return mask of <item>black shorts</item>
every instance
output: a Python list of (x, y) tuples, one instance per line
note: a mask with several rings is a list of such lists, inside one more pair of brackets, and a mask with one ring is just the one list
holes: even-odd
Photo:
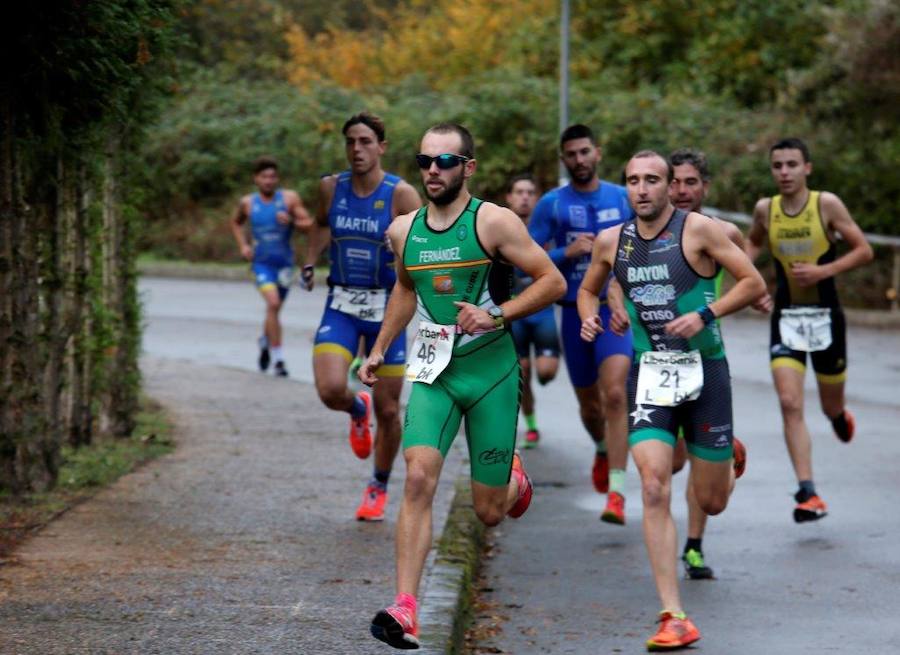
[(723, 461), (732, 458), (733, 429), (730, 375), (727, 359), (709, 359), (703, 358), (704, 385), (698, 398), (673, 407), (664, 407), (649, 405), (637, 405), (636, 400), (639, 366), (636, 360), (628, 378), (629, 421), (629, 446), (650, 439), (664, 441), (674, 447), (678, 433), (681, 427), (690, 454), (704, 460), (713, 461)]
[(809, 354), (816, 376), (822, 383), (842, 383), (846, 378), (847, 357), (846, 352), (846, 323), (844, 313), (840, 307), (831, 307), (831, 345), (825, 350), (809, 353), (790, 349), (782, 343), (779, 325), (782, 308), (776, 308), (772, 313), (770, 325), (770, 365), (772, 369), (786, 366), (805, 373), (807, 353)]

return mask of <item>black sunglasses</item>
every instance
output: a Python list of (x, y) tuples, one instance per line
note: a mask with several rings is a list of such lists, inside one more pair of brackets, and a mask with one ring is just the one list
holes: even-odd
[(451, 169), (470, 160), (470, 158), (456, 154), (446, 153), (433, 157), (423, 154), (417, 154), (415, 157), (419, 168), (424, 170), (430, 168), (432, 162), (436, 163), (437, 167), (444, 170)]

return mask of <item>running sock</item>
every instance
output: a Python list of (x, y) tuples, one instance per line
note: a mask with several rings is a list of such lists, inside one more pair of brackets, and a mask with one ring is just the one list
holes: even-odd
[(272, 357), (275, 362), (283, 362), (283, 352), (281, 346), (272, 346), (270, 350), (271, 350)]
[(529, 431), (536, 431), (537, 429), (536, 416), (533, 414), (528, 414), (524, 416), (526, 425)]
[(816, 495), (816, 491), (812, 480), (801, 480), (799, 483), (799, 488), (795, 496), (796, 501), (800, 503), (805, 502), (812, 496)]
[(377, 487), (383, 491), (386, 491), (391, 471), (381, 471), (376, 468), (374, 470), (372, 479), (369, 484), (369, 486)]
[(689, 550), (695, 550), (702, 553), (702, 538), (692, 538), (688, 537), (686, 541), (684, 548), (685, 553)]
[(417, 612), (417, 601), (415, 595), (404, 593), (396, 594), (395, 603), (410, 610), (415, 615)]
[(352, 418), (359, 419), (365, 417), (366, 409), (365, 402), (361, 399), (359, 395), (355, 395), (349, 412)]
[(609, 476), (609, 493), (616, 492), (623, 496), (624, 496), (626, 473), (625, 469), (610, 469)]
[(600, 454), (606, 454), (607, 450), (605, 439), (594, 443), (596, 447), (596, 452)]

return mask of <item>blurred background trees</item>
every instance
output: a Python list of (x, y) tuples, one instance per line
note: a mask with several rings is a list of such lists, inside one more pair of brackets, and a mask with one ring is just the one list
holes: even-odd
[[(5, 10), (4, 41), (16, 58), (6, 57), (0, 106), (0, 191), (0, 489), (29, 490), (53, 485), (60, 442), (86, 443), (95, 432), (120, 436), (130, 431), (139, 385), (140, 314), (136, 297), (135, 258), (139, 250), (157, 257), (239, 262), (225, 219), (240, 194), (251, 189), (250, 163), (262, 153), (280, 160), (284, 185), (297, 188), (311, 206), (319, 175), (346, 168), (340, 128), (347, 116), (366, 108), (385, 117), (389, 146), (384, 165), (418, 184), (412, 155), (426, 126), (445, 119), (467, 124), (477, 139), (479, 170), (472, 189), (483, 197), (501, 201), (506, 181), (513, 173), (532, 172), (546, 190), (557, 183), (558, 0), (91, 0), (32, 1)], [(639, 148), (699, 147), (708, 153), (715, 177), (709, 204), (743, 212), (774, 190), (767, 167), (767, 147), (778, 137), (797, 134), (810, 142), (815, 166), (811, 185), (839, 192), (864, 230), (897, 235), (900, 149), (900, 5), (894, 0), (706, 0), (701, 3), (684, 0), (572, 0), (570, 119), (593, 126), (604, 148), (601, 176), (617, 182), (626, 159)], [(847, 277), (856, 302), (883, 307), (886, 264)]]

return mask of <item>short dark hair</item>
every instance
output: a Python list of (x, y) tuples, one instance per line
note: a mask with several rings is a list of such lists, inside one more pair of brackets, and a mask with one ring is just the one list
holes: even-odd
[(658, 157), (665, 163), (667, 170), (667, 178), (670, 183), (674, 178), (674, 173), (673, 168), (668, 159), (664, 157), (657, 152), (652, 150), (641, 150), (634, 154), (630, 159)]
[(370, 128), (376, 135), (379, 142), (384, 142), (386, 133), (383, 120), (379, 117), (367, 111), (362, 111), (350, 117), (344, 124), (342, 130), (342, 134), (346, 136), (347, 132), (352, 125), (363, 124)]
[(475, 153), (474, 139), (468, 129), (461, 125), (456, 123), (439, 123), (429, 128), (426, 133), (446, 134), (455, 133), (460, 137), (462, 144), (460, 154), (468, 159), (474, 159)]
[(278, 170), (278, 164), (275, 158), (268, 155), (258, 157), (254, 162), (253, 169), (254, 176), (265, 170), (270, 169)]
[(560, 148), (568, 141), (583, 138), (588, 138), (592, 144), (596, 145), (596, 140), (593, 131), (587, 126), (583, 124), (573, 124), (566, 128), (562, 133), (560, 137)]
[(537, 190), (537, 185), (533, 177), (530, 173), (521, 173), (516, 175), (515, 175), (509, 180), (507, 184), (506, 193), (511, 193), (518, 182), (525, 181), (530, 182)]
[(688, 164), (693, 166), (698, 172), (702, 181), (709, 181), (711, 177), (709, 170), (708, 161), (706, 155), (701, 151), (688, 148), (681, 148), (672, 152), (669, 157), (669, 163), (672, 168), (679, 165)]
[(788, 149), (797, 149), (801, 151), (805, 163), (807, 163), (811, 160), (808, 146), (801, 139), (794, 137), (787, 138), (784, 138), (776, 142), (770, 149), (769, 153), (770, 157), (775, 150)]

